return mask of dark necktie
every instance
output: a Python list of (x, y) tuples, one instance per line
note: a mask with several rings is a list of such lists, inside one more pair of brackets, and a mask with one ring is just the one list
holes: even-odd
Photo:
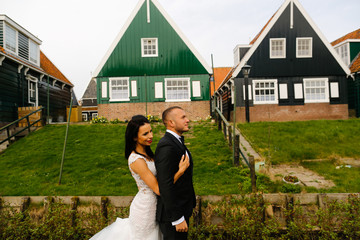
[(181, 136), (180, 139), (183, 145), (185, 145), (184, 142), (184, 136)]

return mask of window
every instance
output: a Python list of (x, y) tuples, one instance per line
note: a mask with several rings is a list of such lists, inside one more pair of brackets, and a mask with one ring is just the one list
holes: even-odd
[(17, 53), (17, 31), (11, 27), (7, 25), (5, 25), (5, 47), (8, 51), (9, 50), (14, 53)]
[(94, 119), (98, 117), (98, 113), (92, 113), (92, 119)]
[(348, 66), (350, 65), (349, 52), (348, 43), (346, 43), (336, 48), (336, 50), (339, 55), (345, 64)]
[(84, 121), (88, 121), (88, 114), (86, 113), (82, 113), (82, 120)]
[(329, 98), (328, 79), (326, 78), (322, 79), (304, 79), (304, 87), (305, 99), (305, 103), (322, 102), (329, 102)]
[(284, 38), (272, 38), (274, 39), (270, 39), (270, 58), (276, 59), (277, 58), (286, 58), (286, 39)]
[(158, 55), (158, 39), (156, 38), (142, 38), (141, 41), (142, 53), (142, 57), (157, 57)]
[(299, 58), (311, 58), (312, 56), (312, 38), (297, 38), (296, 41), (297, 50), (296, 51), (296, 57)]
[(38, 98), (37, 85), (38, 79), (32, 76), (27, 76), (26, 78), (28, 81), (28, 103), (35, 105), (33, 106), (38, 106)]
[(166, 101), (190, 101), (190, 79), (188, 78), (171, 78), (169, 79), (165, 79), (165, 91)]
[(254, 104), (273, 104), (278, 103), (278, 99), (277, 94), (278, 96), (277, 89), (277, 80), (253, 80), (254, 92)]
[(37, 64), (38, 64), (39, 58), (39, 46), (37, 44), (30, 40), (30, 44), (29, 45), (30, 49), (29, 53), (30, 53), (29, 61), (34, 63)]
[(110, 97), (111, 101), (129, 101), (129, 79), (127, 78), (110, 78)]
[(31, 100), (32, 100), (36, 98), (36, 82), (30, 81), (29, 84), (29, 96)]

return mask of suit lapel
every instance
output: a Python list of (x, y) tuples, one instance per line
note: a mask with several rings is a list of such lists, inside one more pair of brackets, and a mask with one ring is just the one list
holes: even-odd
[(183, 151), (187, 150), (185, 149), (187, 148), (183, 145), (182, 144), (177, 138), (170, 133), (168, 131), (167, 133), (166, 131), (165, 136), (168, 138), (173, 142), (174, 142), (176, 146), (177, 146)]

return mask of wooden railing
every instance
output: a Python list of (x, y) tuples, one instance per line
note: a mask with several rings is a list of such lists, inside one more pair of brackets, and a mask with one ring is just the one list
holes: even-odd
[[(38, 119), (34, 121), (30, 122), (30, 116), (39, 112), (43, 110), (44, 108), (45, 107), (40, 107), (40, 108), (13, 122), (1, 128), (0, 129), (0, 133), (6, 130), (7, 134), (7, 138), (1, 141), (0, 140), (0, 144), (1, 144), (7, 141), (8, 141), (10, 145), (11, 141), (11, 137), (12, 138), (27, 130), (30, 134), (31, 130), (30, 128), (40, 122), (42, 119), (41, 117)], [(24, 120), (25, 119), (26, 119), (27, 125), (22, 129), (18, 131), (13, 134), (10, 134), (10, 128), (15, 127), (13, 126), (19, 123), (19, 122)]]
[(232, 128), (236, 126), (235, 125), (231, 126), (218, 108), (215, 108), (215, 117), (218, 127), (219, 131), (223, 130), (224, 136), (225, 139), (228, 140), (229, 146), (230, 148), (234, 143), (233, 150), (235, 151), (233, 155), (233, 164), (237, 166), (239, 165), (240, 154), (247, 167), (248, 166), (250, 170), (250, 171), (252, 187), (252, 191), (256, 193), (256, 180), (255, 165), (255, 161), (253, 156), (249, 156), (248, 159), (241, 150), (240, 145), (240, 134), (235, 133), (235, 137), (233, 136), (236, 131)]

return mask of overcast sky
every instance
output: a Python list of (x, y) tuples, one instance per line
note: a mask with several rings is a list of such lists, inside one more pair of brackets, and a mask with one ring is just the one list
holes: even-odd
[[(42, 42), (41, 49), (69, 80), (75, 85), (74, 89), (78, 100), (81, 98), (91, 78), (91, 74), (96, 68), (138, 2), (138, 0), (0, 0), (0, 14), (5, 14), (20, 25), (39, 38)], [(233, 66), (233, 49), (238, 44), (248, 44), (257, 34), (285, 0), (158, 0), (163, 7), (211, 67), (211, 54), (214, 54), (214, 67)], [(360, 28), (360, 0), (299, 0), (315, 23), (330, 42), (348, 33)]]

